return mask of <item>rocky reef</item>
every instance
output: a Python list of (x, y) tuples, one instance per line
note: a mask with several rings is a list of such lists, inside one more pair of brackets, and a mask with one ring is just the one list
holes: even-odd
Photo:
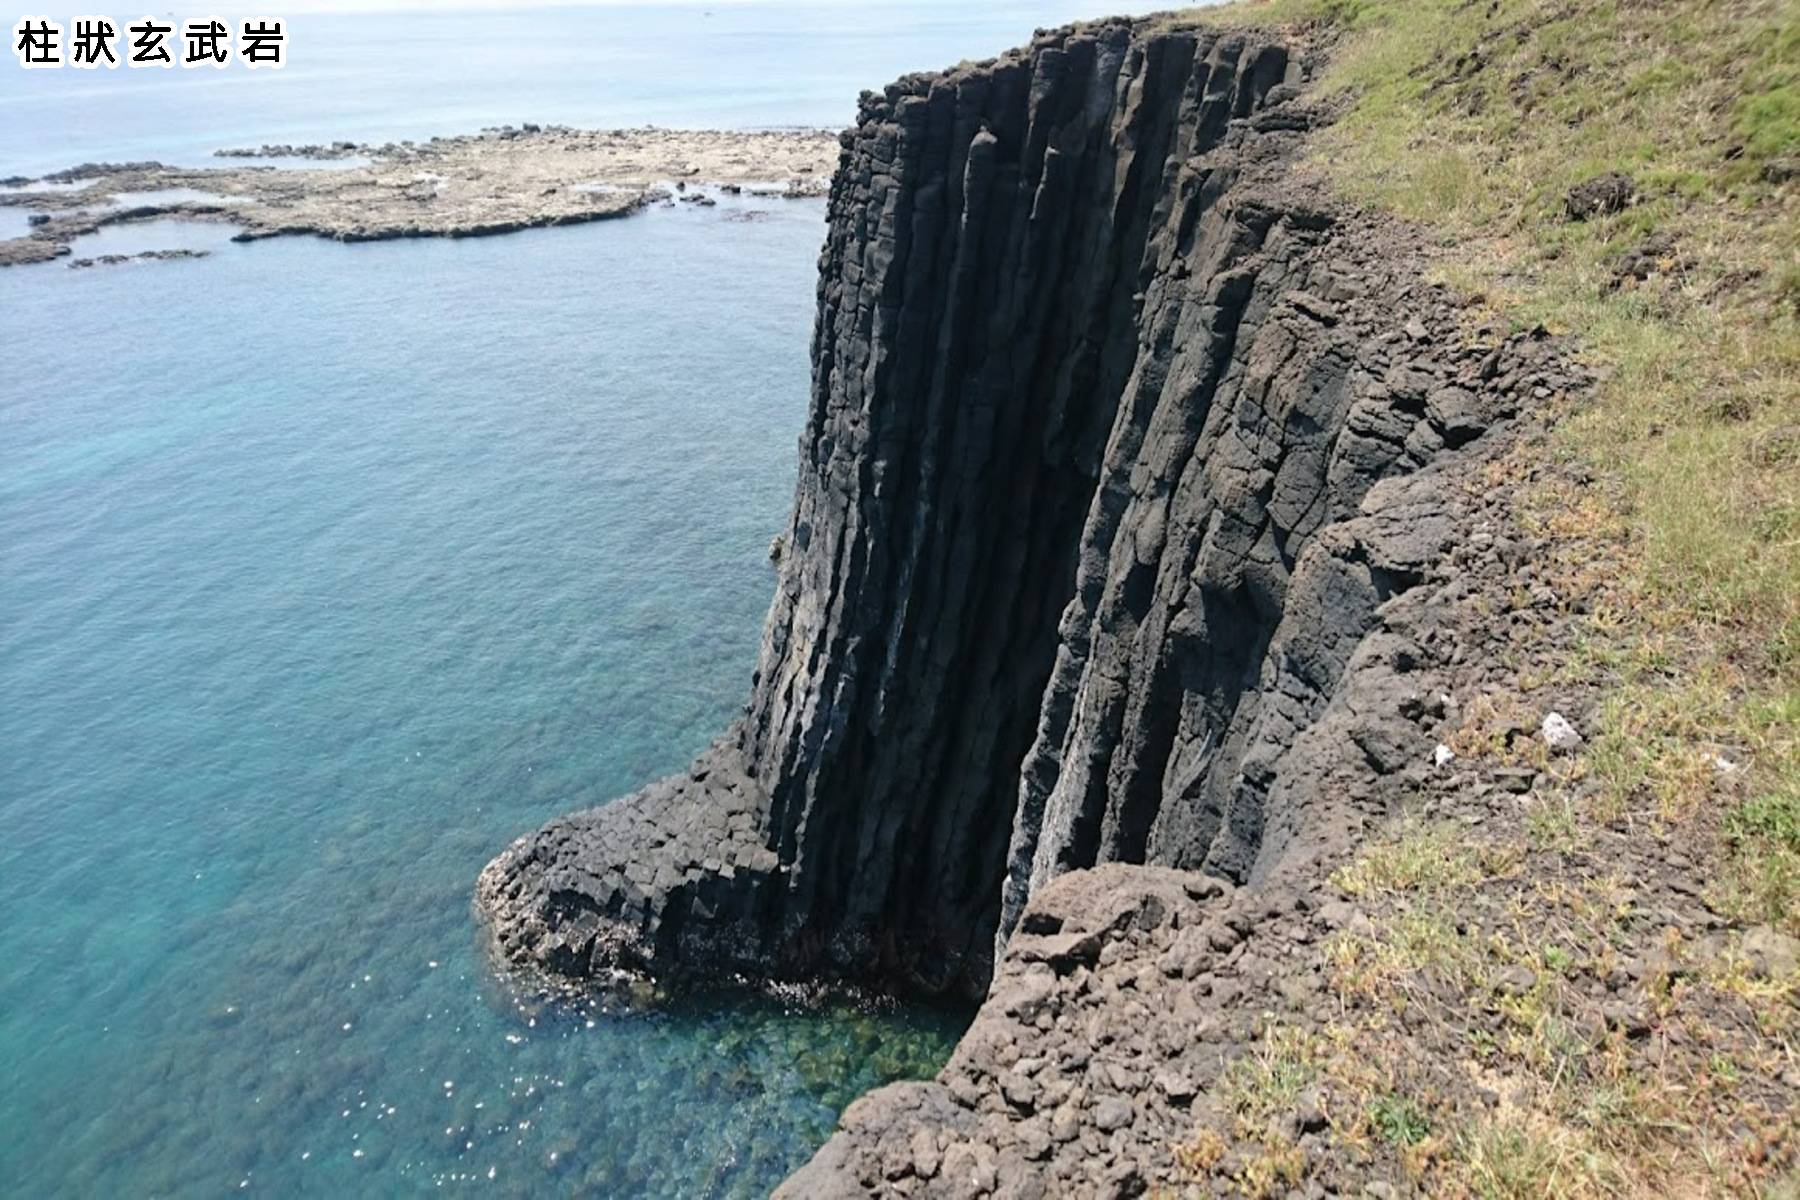
[[(1007, 1183), (1127, 1194), (1171, 1175), (1170, 1140), (1204, 1073), (1173, 1063), (1235, 1000), (1279, 983), (1280, 955), (1213, 991), (1192, 982), (1267, 923), (1296, 947), (1315, 942), (1325, 873), (1428, 777), (1449, 701), (1435, 672), (1464, 653), (1453, 630), (1482, 617), (1446, 590), (1454, 559), (1492, 498), (1469, 486), (1545, 399), (1583, 384), (1552, 338), (1490, 326), (1426, 275), (1431, 250), (1407, 229), (1331, 197), (1301, 160), (1304, 140), (1329, 114), (1307, 96), (1317, 50), (1276, 35), (1121, 20), (1047, 34), (1009, 55), (866, 93), (832, 185), (797, 495), (747, 708), (690, 772), (520, 838), (481, 873), (476, 898), (501, 962), (529, 976), (581, 986), (617, 975), (847, 979), (988, 1003), (941, 1081), (887, 1090), (851, 1109), (845, 1130), (792, 1185), (798, 1195), (890, 1190), (978, 1194)], [(1128, 1044), (1117, 1079), (1088, 1075), (1099, 1046)]]
[[(655, 203), (715, 204), (711, 191), (795, 198), (822, 196), (836, 144), (829, 132), (633, 129), (591, 130), (529, 124), (491, 129), (472, 135), (380, 144), (274, 145), (218, 151), (218, 156), (248, 164), (195, 170), (152, 162), (86, 163), (34, 180), (18, 176), (0, 182), (0, 207), (27, 210), (29, 229), (23, 237), (0, 239), (0, 266), (45, 262), (70, 255), (76, 239), (105, 227), (174, 219), (222, 222), (237, 227), (236, 242), (302, 234), (354, 242), (426, 237), (476, 237), (630, 216)], [(305, 160), (308, 169), (281, 169), (272, 162)]]

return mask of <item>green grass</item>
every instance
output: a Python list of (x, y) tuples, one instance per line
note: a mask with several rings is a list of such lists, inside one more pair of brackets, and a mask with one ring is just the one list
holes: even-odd
[(1472, 886), (1513, 866), (1516, 856), (1499, 848), (1470, 843), (1465, 832), (1449, 826), (1425, 825), (1409, 821), (1394, 839), (1374, 842), (1353, 862), (1334, 873), (1331, 881), (1349, 896), (1360, 897), (1399, 892), (1437, 893)]
[(1422, 1142), (1431, 1134), (1430, 1121), (1419, 1105), (1410, 1098), (1389, 1093), (1374, 1098), (1369, 1107), (1369, 1120), (1377, 1135), (1391, 1145), (1416, 1145)]
[[(1314, 139), (1312, 164), (1342, 193), (1440, 231), (1447, 250), (1444, 276), (1520, 325), (1537, 322), (1574, 334), (1607, 376), (1591, 402), (1561, 422), (1555, 452), (1593, 473), (1608, 510), (1585, 523), (1568, 511), (1548, 523), (1564, 536), (1614, 539), (1624, 569), (1603, 583), (1601, 603), (1620, 619), (1588, 664), (1611, 691), (1593, 762), (1609, 798), (1600, 818), (1646, 820), (1663, 830), (1703, 817), (1702, 829), (1727, 828), (1722, 885), (1738, 910), (1800, 931), (1800, 864), (1790, 841), (1766, 834), (1761, 817), (1800, 796), (1800, 137), (1800, 5), (1787, 0), (1491, 0), (1255, 0), (1172, 17), (1175, 21), (1289, 25), (1327, 30), (1335, 42), (1320, 89), (1348, 101), (1341, 119)], [(1569, 222), (1561, 201), (1574, 184), (1613, 169), (1636, 179), (1639, 201), (1616, 216)], [(1671, 248), (1650, 280), (1616, 283), (1621, 259), (1656, 236)], [(1729, 779), (1707, 768), (1721, 752), (1746, 770)], [(1616, 662), (1653, 665), (1661, 668), (1612, 672)]]
[(1784, 790), (1758, 794), (1735, 809), (1727, 820), (1726, 833), (1734, 868), (1727, 878), (1725, 897), (1729, 908), (1743, 920), (1766, 922), (1793, 931), (1800, 926), (1800, 791), (1789, 779)]

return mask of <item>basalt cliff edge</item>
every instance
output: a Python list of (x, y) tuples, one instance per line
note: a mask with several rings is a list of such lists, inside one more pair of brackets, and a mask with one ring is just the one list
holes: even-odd
[[(1318, 881), (1429, 774), (1482, 573), (1465, 556), (1493, 498), (1473, 481), (1546, 397), (1582, 385), (1553, 338), (1472, 328), (1457, 298), (1426, 281), (1427, 247), (1403, 227), (1337, 200), (1296, 165), (1309, 130), (1329, 117), (1307, 93), (1319, 49), (1284, 36), (1120, 20), (1051, 33), (1000, 59), (905, 79), (864, 98), (832, 183), (813, 346), (813, 389), (792, 520), (778, 544), (778, 583), (744, 715), (688, 772), (520, 838), (481, 873), (476, 900), (503, 963), (547, 979), (832, 977), (933, 994), (990, 998), (942, 1081), (877, 1092), (792, 1186), (802, 1195), (864, 1190), (1133, 1192), (1166, 1177), (1198, 1083), (1180, 1057), (1221, 1014), (1265, 1004), (1285, 974), (1271, 954), (1212, 989), (1210, 970), (1272, 923), (1269, 945), (1305, 946), (1332, 913)], [(1486, 534), (1477, 543), (1503, 578), (1508, 545)], [(1117, 1081), (1098, 1060), (1103, 1044), (1118, 1051)]]

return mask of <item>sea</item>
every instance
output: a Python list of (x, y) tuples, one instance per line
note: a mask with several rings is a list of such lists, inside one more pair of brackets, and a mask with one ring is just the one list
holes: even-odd
[[(235, 245), (226, 226), (172, 221), (98, 231), (75, 256), (190, 248), (208, 257), (73, 270), (59, 262), (0, 270), (0, 1196), (759, 1196), (809, 1157), (862, 1090), (939, 1069), (968, 1014), (847, 1000), (814, 1007), (752, 993), (685, 997), (647, 1014), (598, 1006), (519, 1007), (480, 954), (469, 904), (473, 877), (507, 842), (561, 812), (608, 801), (682, 765), (725, 727), (744, 699), (773, 579), (766, 548), (786, 520), (802, 424), (823, 202), (731, 198), (608, 222), (482, 238), (345, 245), (304, 237)], [(287, 20), (289, 64), (265, 71), (29, 71), (0, 58), (0, 176), (34, 176), (85, 161), (154, 160), (200, 166), (226, 146), (432, 137), (530, 121), (588, 126), (843, 127), (861, 89), (1021, 43), (1038, 27), (1101, 14), (1084, 3), (738, 3), (321, 11), (272, 3), (257, 13)]]

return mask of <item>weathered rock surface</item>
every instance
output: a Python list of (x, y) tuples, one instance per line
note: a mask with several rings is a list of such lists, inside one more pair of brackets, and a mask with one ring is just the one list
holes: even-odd
[(81, 164), (36, 181), (15, 179), (0, 196), (0, 205), (32, 209), (32, 227), (25, 237), (0, 240), (0, 266), (45, 261), (68, 254), (72, 240), (105, 226), (169, 218), (228, 222), (239, 227), (238, 241), (300, 233), (351, 241), (437, 236), (478, 236), (625, 216), (669, 195), (667, 188), (712, 185), (776, 196), (823, 196), (837, 147), (835, 135), (810, 130), (745, 132), (644, 129), (595, 131), (530, 125), (489, 130), (477, 135), (381, 145), (276, 146), (220, 152), (231, 159), (302, 158), (321, 164), (317, 169), (285, 170), (263, 164), (192, 170), (150, 162)]

